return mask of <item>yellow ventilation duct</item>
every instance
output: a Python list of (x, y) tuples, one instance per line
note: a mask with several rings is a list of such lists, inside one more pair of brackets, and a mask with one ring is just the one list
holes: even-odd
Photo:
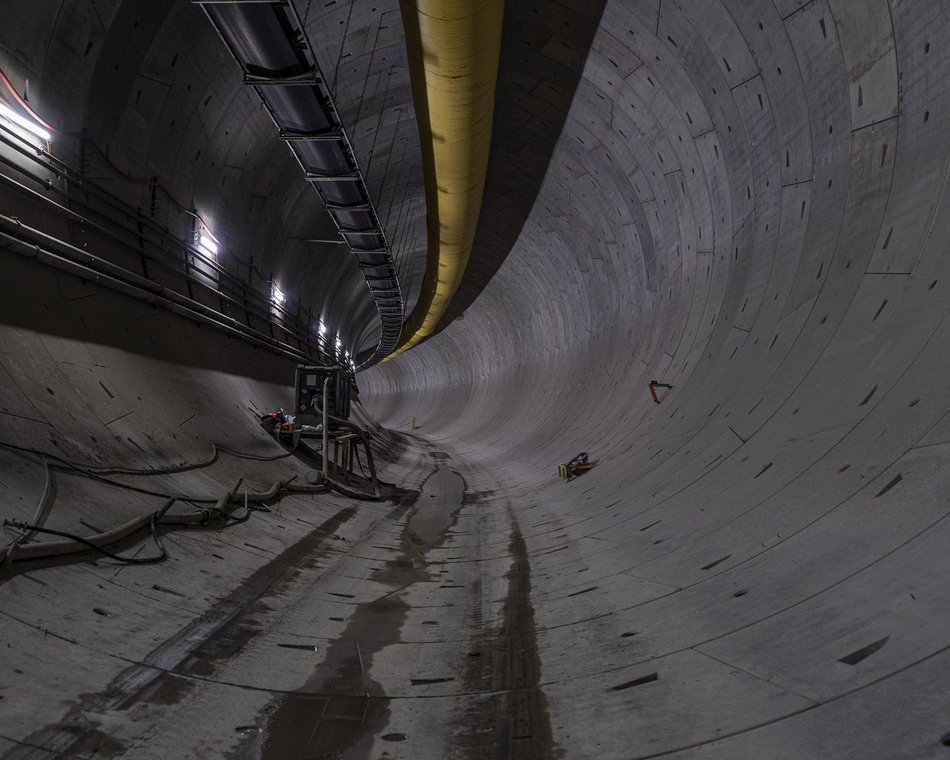
[(427, 257), (426, 270), (418, 302), (401, 330), (400, 342), (387, 359), (393, 358), (432, 334), (461, 281), (470, 256), (482, 199), (489, 153), (504, 6), (504, 0), (401, 0), (400, 5), (405, 29), (409, 68), (421, 145), (427, 209)]

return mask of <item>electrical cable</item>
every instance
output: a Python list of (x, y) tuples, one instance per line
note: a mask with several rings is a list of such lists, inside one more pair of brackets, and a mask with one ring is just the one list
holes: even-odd
[(142, 468), (142, 469), (86, 464), (74, 462), (52, 453), (0, 441), (0, 447), (49, 458), (69, 468), (81, 471), (88, 474), (97, 476), (112, 475), (144, 476), (177, 474), (209, 466), (217, 461), (219, 451), (241, 459), (259, 461), (274, 461), (289, 457), (294, 453), (294, 449), (273, 455), (261, 455), (244, 453), (212, 442), (212, 453), (207, 459), (196, 462), (157, 468)]
[[(288, 479), (276, 482), (266, 491), (258, 493), (245, 492), (247, 512), (239, 517), (226, 509), (227, 504), (235, 500), (236, 493), (244, 479), (240, 479), (229, 492), (215, 500), (215, 506), (189, 513), (166, 516), (167, 510), (180, 498), (170, 497), (161, 509), (144, 516), (137, 517), (113, 529), (87, 538), (70, 533), (36, 526), (20, 521), (5, 519), (3, 525), (59, 536), (68, 540), (36, 544), (18, 544), (8, 547), (0, 564), (7, 561), (14, 562), (48, 558), (81, 552), (85, 546), (99, 551), (114, 559), (131, 564), (147, 564), (161, 561), (168, 556), (158, 530), (158, 525), (208, 525), (216, 514), (224, 519), (224, 527), (247, 521), (252, 511), (265, 511), (266, 508), (253, 507), (250, 502), (265, 502), (284, 493), (309, 493), (324, 492), (328, 489), (324, 485), (316, 486), (293, 485), (296, 475)], [(124, 539), (146, 526), (150, 527), (153, 539), (164, 555), (132, 561), (128, 558), (103, 550), (104, 546)]]
[[(82, 465), (54, 454), (1, 441), (0, 447), (20, 453), (41, 457), (46, 475), (46, 484), (35, 514), (33, 524), (4, 518), (2, 525), (15, 527), (25, 531), (0, 551), (0, 565), (10, 561), (33, 559), (82, 551), (75, 545), (91, 547), (116, 560), (130, 564), (148, 564), (162, 561), (168, 556), (156, 527), (176, 500), (192, 504), (213, 503), (212, 508), (202, 508), (193, 514), (175, 516), (166, 522), (174, 524), (192, 524), (207, 525), (216, 513), (224, 518), (226, 526), (248, 521), (252, 511), (270, 511), (265, 507), (252, 507), (250, 502), (264, 502), (279, 496), (282, 492), (299, 493), (326, 492), (331, 486), (344, 495), (354, 498), (379, 498), (357, 492), (330, 481), (314, 486), (292, 484), (298, 475), (274, 483), (266, 492), (244, 494), (244, 513), (239, 516), (225, 507), (234, 500), (243, 478), (225, 495), (216, 499), (173, 495), (129, 485), (107, 478), (104, 474), (121, 474), (131, 476), (146, 476), (175, 474), (208, 466), (216, 461), (221, 451), (238, 458), (256, 461), (273, 461), (291, 456), (301, 442), (299, 438), (290, 450), (276, 455), (249, 454), (212, 443), (211, 457), (198, 462), (155, 469), (138, 469)], [(43, 527), (51, 507), (55, 484), (50, 458), (61, 467), (80, 473), (91, 479), (131, 491), (166, 498), (165, 506), (144, 518), (136, 518), (114, 529), (88, 539), (77, 535)], [(120, 540), (145, 526), (145, 518), (161, 554), (140, 560), (110, 553), (95, 541), (110, 543)], [(74, 541), (73, 546), (63, 542), (49, 544), (24, 544), (35, 533), (55, 535)], [(372, 479), (366, 473), (356, 448), (356, 458), (363, 476)]]
[[(158, 554), (147, 558), (128, 557), (113, 553), (96, 543), (81, 536), (74, 534), (14, 520), (4, 519), (3, 525), (16, 527), (32, 533), (41, 533), (63, 537), (97, 551), (112, 559), (127, 564), (154, 564), (162, 561), (168, 557), (167, 552), (157, 530), (158, 523), (168, 510), (175, 502), (176, 498), (169, 498), (161, 509), (151, 513), (149, 520), (152, 538), (159, 550)], [(8, 551), (6, 557), (10, 556)]]
[[(37, 507), (36, 513), (32, 522), (37, 525), (43, 526), (48, 518), (53, 503), (56, 487), (54, 469), (50, 467), (48, 460), (44, 457), (43, 461), (45, 480), (44, 489)], [(29, 541), (32, 537), (32, 531), (22, 534), (21, 541)]]
[[(221, 499), (188, 496), (184, 494), (173, 494), (123, 483), (103, 476), (102, 472), (65, 459), (57, 455), (26, 447), (0, 442), (0, 447), (27, 454), (42, 457), (47, 476), (47, 483), (32, 523), (41, 526), (45, 523), (52, 501), (49, 497), (53, 468), (49, 466), (48, 459), (56, 461), (61, 468), (74, 471), (98, 482), (144, 495), (175, 499), (197, 506), (201, 504), (217, 504)], [(114, 472), (129, 475), (138, 475), (142, 476), (172, 474), (209, 465), (216, 460), (218, 451), (223, 451), (235, 457), (260, 461), (270, 461), (290, 456), (295, 450), (272, 456), (252, 455), (213, 444), (212, 457), (199, 463), (160, 469), (135, 470), (114, 468)], [(27, 535), (20, 535), (0, 551), (0, 565), (4, 562), (6, 557), (14, 548), (31, 537)], [(206, 515), (205, 523), (210, 519), (210, 510), (202, 510)], [(284, 483), (285, 487), (289, 486), (294, 477)], [(273, 497), (274, 493), (269, 492), (269, 498)], [(291, 490), (301, 490), (298, 486)]]
[(28, 523), (5, 519), (3, 524), (29, 530), (33, 532), (53, 535), (69, 539), (99, 552), (111, 559), (128, 564), (151, 564), (159, 562), (166, 558), (167, 554), (156, 533), (153, 518), (152, 523), (152, 535), (160, 549), (160, 554), (152, 557), (145, 558), (125, 557), (114, 553), (78, 535), (63, 531), (29, 525)]
[[(97, 472), (49, 453), (8, 443), (0, 442), (0, 447), (24, 453), (42, 457), (48, 457), (58, 462), (63, 469), (76, 472), (96, 481), (118, 488), (143, 495), (165, 498), (176, 498), (180, 501), (196, 505), (203, 504), (212, 504), (216, 502), (216, 498), (192, 497), (185, 494), (174, 494), (124, 483), (105, 476)], [(142, 476), (168, 474), (162, 471), (146, 470), (125, 474)]]
[(36, 113), (22, 97), (21, 97), (3, 71), (0, 68), (0, 80), (4, 83), (19, 105), (38, 123), (50, 132), (55, 132), (71, 136), (77, 136), (76, 133), (64, 132), (56, 128), (49, 124), (41, 118)]
[(367, 474), (364, 469), (359, 455), (359, 451), (358, 447), (354, 447), (353, 451), (362, 476), (368, 480), (372, 479)]

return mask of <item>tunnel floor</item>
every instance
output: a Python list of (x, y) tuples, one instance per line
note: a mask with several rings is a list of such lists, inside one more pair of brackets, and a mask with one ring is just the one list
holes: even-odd
[[(760, 595), (756, 585), (716, 587), (716, 569), (727, 557), (707, 563), (699, 573), (714, 580), (675, 587), (631, 571), (591, 576), (577, 544), (598, 539), (595, 532), (573, 541), (563, 507), (573, 500), (579, 507), (596, 488), (597, 468), (567, 484), (554, 479), (541, 498), (499, 496), (514, 489), (484, 468), (418, 433), (385, 433), (397, 457), (381, 464), (387, 486), (383, 502), (357, 501), (332, 494), (287, 497), (222, 530), (169, 531), (164, 537), (171, 559), (159, 565), (126, 567), (90, 555), (48, 566), (6, 568), (0, 590), (4, 620), (2, 746), (5, 758), (99, 757), (344, 758), (408, 757), (497, 758), (614, 757), (940, 757), (924, 750), (933, 737), (908, 731), (937, 721), (946, 699), (941, 680), (950, 663), (944, 649), (888, 678), (869, 678), (838, 695), (756, 673), (756, 648), (742, 647), (743, 630), (768, 625), (771, 614), (745, 622), (744, 600)], [(842, 640), (836, 670), (856, 672), (888, 651), (889, 636), (874, 638), (869, 630), (852, 639), (875, 638), (856, 648)], [(900, 716), (900, 732), (874, 719), (897, 691), (915, 695), (915, 714)], [(222, 459), (206, 471), (162, 478), (183, 488), (233, 475), (235, 465)], [(240, 468), (262, 482), (297, 465), (282, 461)], [(720, 595), (711, 609), (682, 597)], [(66, 499), (77, 485), (62, 477), (60, 492)], [(781, 626), (771, 626), (775, 647), (783, 647)], [(869, 754), (882, 742), (894, 755)], [(648, 534), (662, 525), (653, 520), (639, 530)], [(676, 605), (693, 605), (692, 621)]]
[[(497, 485), (490, 476), (415, 434), (402, 436), (402, 458), (385, 473), (399, 482), (381, 502), (358, 502), (334, 495), (288, 496), (246, 522), (217, 531), (170, 531), (163, 537), (172, 559), (160, 565), (128, 567), (91, 555), (39, 569), (16, 565), (0, 587), (5, 615), (5, 670), (12, 673), (5, 699), (45, 705), (45, 709), (8, 715), (1, 730), (10, 757), (181, 757), (274, 758), (375, 757), (392, 744), (417, 757), (554, 757), (556, 752), (540, 676), (528, 552), (512, 506), (491, 498)], [(74, 627), (70, 637), (46, 629), (50, 608), (58, 608)], [(139, 604), (169, 608), (165, 625), (153, 626)], [(236, 552), (244, 555), (246, 578), (220, 571)], [(44, 672), (43, 662), (77, 662), (76, 672), (62, 675)]]

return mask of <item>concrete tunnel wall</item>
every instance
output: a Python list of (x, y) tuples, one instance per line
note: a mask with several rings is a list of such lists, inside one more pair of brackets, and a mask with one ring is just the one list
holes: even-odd
[[(688, 4), (608, 3), (542, 188), (509, 259), (464, 316), (417, 352), (367, 373), (373, 408), (386, 425), (406, 429), (415, 417), (422, 435), (480, 467), (468, 486), (490, 489), (489, 504), (512, 510), (528, 547), (542, 685), (555, 741), (568, 757), (941, 757), (946, 695), (935, 684), (947, 667), (941, 610), (945, 608), (946, 371), (947, 149), (940, 80), (945, 69), (946, 10), (933, 3), (823, 2)], [(527, 152), (547, 94), (537, 79), (523, 82), (521, 136)], [(566, 486), (553, 479), (555, 464), (588, 450), (598, 468)], [(645, 387), (653, 379), (675, 386), (654, 406)]]
[[(481, 240), (494, 233), (517, 241), (491, 271), (473, 273), (463, 314), (415, 351), (359, 376), (364, 401), (399, 442), (383, 476), (421, 496), (356, 507), (340, 496), (297, 497), (228, 531), (168, 534), (173, 561), (140, 569), (70, 564), (17, 574), (1, 587), (14, 694), (0, 702), (0, 748), (28, 756), (22, 743), (123, 756), (290, 756), (320, 749), (351, 757), (413, 757), (938, 758), (948, 752), (947, 633), (947, 303), (948, 15), (939, 3), (828, 0), (694, 3), (615, 1), (602, 8), (569, 2), (509, 11), (506, 45), (523, 44), (525, 64), (501, 80), (495, 139), (514, 162), (490, 170), (488, 189), (533, 199), (521, 221), (487, 198)], [(17, 443), (56, 441), (71, 454), (142, 465), (201, 458), (209, 440), (225, 440), (262, 455), (273, 450), (227, 397), (246, 404), (278, 393), (286, 368), (202, 334), (200, 356), (161, 341), (184, 326), (167, 316), (151, 332), (159, 346), (78, 326), (94, 309), (135, 317), (135, 307), (118, 297), (80, 299), (57, 277), (69, 315), (45, 316), (61, 293), (22, 262), (14, 269), (3, 268), (28, 285), (30, 312), (4, 316), (4, 367), (23, 394), (4, 383), (4, 409), (35, 405), (28, 421), (7, 423)], [(236, 613), (222, 636), (163, 668), (174, 635), (237, 597), (243, 581), (283, 558), (317, 524), (329, 548), (280, 579), (279, 589)], [(67, 476), (56, 525), (114, 522), (151, 507)], [(213, 467), (167, 483), (193, 492), (229, 488), (240, 474), (261, 485), (300, 466), (282, 461), (260, 466), (224, 459)], [(26, 518), (42, 485), (42, 467), (5, 453), (6, 504)], [(84, 445), (119, 401), (136, 412), (126, 434)], [(563, 71), (576, 71), (577, 83), (548, 159), (537, 147), (564, 104)], [(566, 485), (555, 478), (555, 465), (588, 450), (597, 468)], [(141, 664), (162, 674), (133, 694), (116, 678)], [(181, 446), (171, 412), (198, 412), (205, 423)], [(67, 404), (80, 350), (86, 358), (89, 390)], [(654, 405), (645, 386), (652, 378), (674, 386)], [(355, 16), (370, 55), (371, 13), (360, 8)], [(592, 28), (589, 54), (571, 43), (584, 25)], [(293, 744), (295, 724), (317, 737)], [(304, 705), (327, 716), (307, 723)], [(48, 380), (55, 395), (28, 391)], [(155, 425), (152, 448), (138, 434)], [(39, 415), (58, 433), (38, 433)], [(19, 359), (38, 344), (42, 358)], [(83, 731), (86, 744), (61, 743)]]

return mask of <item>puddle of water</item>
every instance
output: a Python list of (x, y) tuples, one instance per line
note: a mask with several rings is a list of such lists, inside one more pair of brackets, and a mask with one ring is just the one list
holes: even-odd
[[(258, 724), (264, 726), (259, 741), (248, 742), (235, 757), (265, 760), (284, 760), (291, 758), (362, 756), (389, 720), (389, 699), (384, 696), (382, 687), (369, 673), (373, 655), (388, 645), (398, 641), (401, 628), (409, 609), (405, 602), (395, 595), (378, 601), (359, 605), (351, 616), (342, 635), (328, 646), (325, 656), (300, 692), (283, 695), (258, 716)], [(387, 566), (376, 573), (384, 582), (404, 585), (426, 578), (425, 570)]]
[(440, 464), (424, 483), (420, 497), (416, 503), (416, 507), (409, 520), (407, 528), (410, 533), (417, 538), (422, 553), (441, 541), (445, 532), (452, 524), (463, 504), (465, 489), (464, 479), (454, 471)]

